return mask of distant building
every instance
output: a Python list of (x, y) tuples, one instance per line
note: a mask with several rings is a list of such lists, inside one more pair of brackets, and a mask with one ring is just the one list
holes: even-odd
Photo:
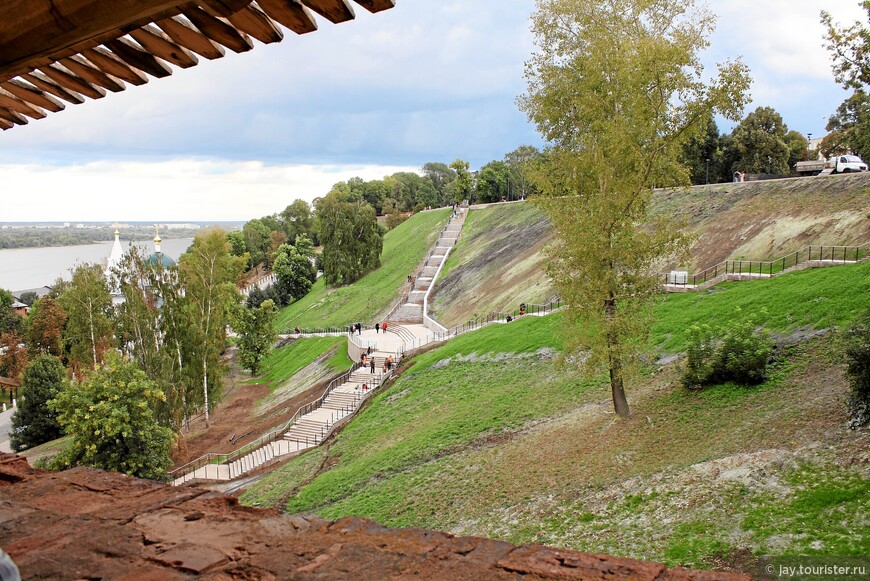
[(12, 303), (12, 309), (15, 314), (25, 318), (29, 312), (29, 307), (25, 304), (17, 300)]
[(147, 257), (146, 263), (150, 265), (159, 265), (164, 268), (168, 268), (175, 265), (175, 261), (170, 257), (161, 252), (161, 240), (157, 226), (155, 226), (154, 253)]
[(50, 293), (52, 289), (48, 286), (40, 287), (15, 291), (11, 293), (13, 297), (16, 301), (21, 301), (21, 296), (27, 293), (32, 293), (36, 295), (38, 299), (43, 297)]

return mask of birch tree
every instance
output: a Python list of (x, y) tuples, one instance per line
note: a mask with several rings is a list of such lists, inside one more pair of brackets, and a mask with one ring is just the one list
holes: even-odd
[(550, 256), (549, 273), (569, 307), (565, 318), (572, 336), (568, 350), (583, 348), (590, 368), (608, 370), (615, 412), (625, 419), (630, 413), (623, 380), (644, 344), (648, 328), (647, 305), (659, 288), (655, 270), (662, 260), (687, 247), (685, 235), (664, 219), (650, 220), (647, 210), (653, 187), (688, 183), (688, 170), (678, 162), (684, 141), (703, 132), (712, 111), (737, 120), (745, 104), (749, 80), (747, 68), (738, 61), (722, 63), (711, 80), (705, 80), (699, 57), (714, 26), (714, 16), (690, 0), (537, 0), (531, 24), (537, 48), (526, 64), (527, 91), (518, 102), (549, 145), (535, 179), (542, 193), (534, 198), (551, 219), (558, 237)]

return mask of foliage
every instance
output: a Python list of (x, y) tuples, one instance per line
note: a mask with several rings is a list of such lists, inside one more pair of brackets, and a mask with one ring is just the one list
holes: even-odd
[(34, 303), (38, 300), (38, 296), (35, 292), (31, 291), (27, 291), (22, 293), (19, 298), (20, 302), (28, 306), (28, 307), (32, 307)]
[(67, 315), (60, 303), (49, 296), (45, 296), (34, 304), (29, 313), (27, 328), (27, 340), (30, 347), (34, 352), (43, 353), (59, 356), (63, 353), (62, 337), (67, 320)]
[(247, 253), (247, 248), (244, 234), (240, 231), (235, 231), (227, 233), (227, 238), (231, 248), (231, 254), (234, 256), (243, 256)]
[(741, 385), (757, 385), (767, 378), (767, 365), (773, 351), (772, 343), (766, 331), (756, 329), (755, 321), (751, 318), (746, 320), (737, 319), (730, 321), (723, 327), (717, 328), (705, 323), (697, 323), (688, 329), (688, 345), (686, 363), (681, 379), (683, 385), (689, 388), (702, 387), (732, 381)]
[(21, 317), (13, 311), (12, 306), (14, 299), (11, 293), (4, 289), (0, 289), (0, 333), (11, 331), (19, 331), (21, 324)]
[(24, 340), (21, 335), (14, 331), (0, 333), (0, 374), (15, 379), (19, 378), (27, 367), (29, 358), (27, 349), (24, 344)]
[(233, 327), (240, 336), (238, 342), (240, 362), (243, 368), (249, 369), (252, 375), (256, 375), (260, 369), (261, 363), (271, 350), (277, 338), (277, 334), (274, 328), (274, 323), (277, 310), (273, 301), (267, 299), (256, 308), (251, 309), (243, 307), (238, 307)]
[(448, 193), (449, 201), (457, 203), (461, 203), (465, 200), (471, 200), (473, 187), (472, 178), (469, 168), (469, 163), (461, 159), (457, 158), (449, 166), (456, 174), (456, 179), (452, 181), (449, 185)]
[(719, 64), (719, 75), (708, 85), (704, 80), (699, 56), (713, 28), (714, 16), (688, 2), (674, 3), (667, 0), (611, 0), (602, 4), (596, 0), (539, 0), (531, 23), (538, 50), (526, 64), (527, 93), (519, 104), (552, 147), (545, 153), (546, 159), (536, 177), (542, 194), (535, 199), (552, 221), (559, 239), (552, 248), (548, 272), (569, 308), (566, 321), (576, 330), (573, 347), (590, 348), (589, 366), (609, 368), (614, 405), (621, 416), (629, 416), (622, 377), (644, 343), (647, 331), (646, 307), (659, 288), (654, 265), (687, 247), (687, 237), (664, 217), (651, 222), (646, 214), (653, 187), (677, 184), (686, 172), (679, 160), (685, 140), (707, 129), (709, 117), (716, 112), (735, 119), (743, 107), (748, 83), (747, 69), (739, 62)]
[(326, 336), (298, 339), (288, 344), (273, 350), (265, 357), (262, 367), (262, 381), (267, 382), (272, 390), (277, 388), (306, 366), (317, 360), (323, 360), (328, 354), (333, 353), (325, 363), (334, 373), (346, 371), (354, 363), (348, 358), (347, 349), (347, 338), (341, 337)]
[(279, 331), (297, 326), (301, 328), (317, 328), (334, 325), (343, 327), (350, 321), (367, 321), (373, 324), (399, 296), (400, 290), (407, 281), (407, 277), (417, 266), (431, 249), (448, 218), (449, 212), (443, 209), (416, 214), (385, 235), (381, 266), (352, 285), (329, 289), (321, 276), (306, 296), (284, 308), (279, 314), (277, 324)]
[(323, 276), (327, 285), (332, 286), (347, 285), (357, 280), (380, 265), (380, 257), (383, 246), (383, 234), (378, 226), (373, 208), (362, 202), (343, 201), (336, 195), (330, 195), (316, 201), (317, 218), (320, 224), (320, 235), (323, 246), (322, 260)]
[(44, 353), (36, 357), (29, 366), (24, 374), (19, 393), (18, 407), (12, 418), (12, 430), (10, 436), (10, 443), (13, 450), (18, 452), (61, 437), (64, 434), (55, 412), (47, 403), (57, 397), (66, 382), (66, 374), (62, 364), (58, 358)]
[(711, 115), (707, 121), (706, 131), (692, 136), (683, 146), (681, 162), (689, 169), (690, 181), (694, 185), (720, 182), (722, 159), (721, 139), (718, 128), (714, 119)]
[[(835, 80), (847, 89), (851, 88), (858, 89), (864, 86), (870, 85), (870, 30), (858, 21), (847, 27), (840, 27), (834, 23), (830, 13), (822, 10), (821, 17), (822, 24), (826, 28), (825, 47), (831, 52), (833, 60), (833, 71)], [(864, 0), (860, 3), (870, 18), (870, 0)]]
[(516, 191), (511, 192), (512, 194), (508, 199), (524, 199), (529, 195), (536, 193), (536, 189), (532, 179), (532, 167), (539, 160), (541, 153), (536, 147), (528, 145), (522, 145), (505, 155), (504, 160), (510, 168), (512, 175), (513, 183), (516, 184)]
[(846, 347), (847, 375), (850, 382), (851, 390), (847, 401), (850, 417), (850, 427), (855, 428), (867, 425), (870, 421), (870, 309), (867, 309), (855, 324), (846, 333)]
[(779, 114), (770, 107), (758, 107), (755, 111), (747, 115), (734, 130), (732, 134), (737, 155), (737, 160), (731, 170), (750, 173), (785, 174), (790, 173), (789, 158), (789, 147), (786, 142), (787, 128)]
[(451, 167), (444, 163), (438, 162), (429, 162), (423, 165), (422, 170), (423, 175), (431, 181), (438, 195), (438, 205), (442, 206), (451, 201), (447, 199), (448, 187), (456, 178), (457, 174)]
[(176, 332), (182, 337), (181, 342), (186, 353), (184, 372), (191, 383), (198, 381), (202, 398), (197, 397), (191, 404), (199, 406), (204, 410), (207, 424), (211, 408), (216, 405), (222, 391), (223, 363), (220, 356), (225, 344), (226, 332), (230, 311), (240, 298), (235, 285), (244, 268), (243, 258), (231, 255), (228, 241), (222, 231), (215, 229), (198, 235), (191, 246), (180, 258), (178, 264), (179, 283), (184, 292)]
[(826, 157), (845, 153), (850, 151), (859, 156), (870, 156), (870, 97), (862, 90), (857, 90), (839, 106), (835, 114), (830, 117), (826, 128), (829, 132), (823, 140), (821, 150)]
[(300, 236), (294, 245), (285, 244), (280, 247), (276, 255), (273, 270), (277, 278), (277, 285), (282, 296), (286, 296), (293, 300), (298, 300), (307, 294), (310, 290), (317, 277), (317, 272), (312, 260), (314, 256), (313, 246), (308, 238)]
[(58, 300), (67, 316), (67, 321), (63, 337), (71, 366), (78, 371), (92, 369), (102, 362), (104, 353), (114, 346), (112, 314), (112, 302), (109, 287), (102, 268), (96, 264), (83, 264), (72, 270), (72, 280)]
[(514, 197), (514, 191), (518, 189), (514, 181), (514, 176), (506, 162), (500, 161), (492, 161), (481, 168), (477, 180), (477, 201), (484, 203), (496, 202), (510, 199)]
[(135, 364), (112, 354), (106, 358), (106, 366), (96, 370), (80, 382), (76, 382), (62, 391), (49, 405), (58, 415), (58, 419), (67, 434), (73, 437), (72, 444), (51, 461), (51, 468), (58, 470), (79, 466), (90, 466), (143, 478), (162, 479), (171, 463), (170, 451), (174, 433), (170, 429), (160, 426), (154, 417), (153, 406), (164, 398), (164, 394)]

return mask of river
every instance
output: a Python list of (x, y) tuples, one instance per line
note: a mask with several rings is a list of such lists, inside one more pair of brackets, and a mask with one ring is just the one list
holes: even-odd
[[(14, 291), (50, 285), (59, 277), (70, 279), (70, 270), (79, 264), (94, 263), (105, 265), (111, 250), (113, 242), (107, 241), (94, 244), (56, 247), (43, 247), (0, 250), (0, 288)], [(175, 261), (191, 245), (192, 239), (168, 239), (162, 241), (161, 250)], [(135, 243), (144, 247), (149, 255), (153, 251), (153, 243), (140, 243)], [(125, 252), (132, 243), (121, 241)]]

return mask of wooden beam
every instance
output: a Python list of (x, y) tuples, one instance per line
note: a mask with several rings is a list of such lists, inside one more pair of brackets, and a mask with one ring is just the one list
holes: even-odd
[(65, 109), (65, 104), (33, 86), (16, 79), (11, 79), (4, 83), (0, 84), (0, 88), (4, 89), (22, 100), (33, 104), (53, 112), (58, 112)]
[(14, 127), (14, 124), (6, 120), (7, 119), (0, 118), (0, 130), (5, 130), (3, 131), (10, 129)]
[(105, 46), (114, 53), (117, 57), (131, 66), (158, 78), (166, 77), (172, 75), (172, 70), (164, 63), (149, 53), (133, 45), (130, 41), (120, 38), (115, 40), (106, 42)]
[(214, 41), (227, 47), (237, 53), (245, 52), (254, 48), (250, 37), (234, 28), (225, 22), (209, 14), (197, 6), (185, 5), (182, 12), (200, 31)]
[(222, 17), (228, 17), (234, 13), (240, 11), (250, 4), (253, 0), (204, 0), (202, 3)]
[[(142, 19), (149, 20), (175, 9), (180, 0), (4, 0), (0, 21), (0, 73), (23, 73), (30, 61), (54, 54), (68, 47), (123, 27)], [(220, 0), (224, 4), (232, 5), (237, 10), (248, 4), (251, 0)]]
[(372, 13), (375, 13), (394, 8), (395, 6), (395, 0), (353, 0), (358, 4), (362, 6)]
[(84, 102), (83, 96), (74, 91), (69, 91), (54, 82), (43, 74), (37, 71), (33, 71), (22, 75), (21, 78), (26, 80), (31, 83), (39, 89), (56, 96), (69, 102), (75, 104), (80, 104)]
[(250, 35), (265, 44), (280, 42), (284, 37), (283, 33), (267, 15), (254, 5), (249, 6), (227, 17), (230, 23), (239, 30)]
[(153, 26), (149, 25), (144, 27), (130, 32), (130, 36), (140, 44), (145, 50), (166, 61), (182, 68), (188, 68), (197, 64), (198, 60), (196, 56), (186, 49), (174, 43), (159, 29)]
[(39, 70), (46, 75), (59, 85), (65, 88), (76, 92), (93, 99), (98, 99), (106, 96), (106, 91), (100, 87), (93, 86), (79, 77), (71, 73), (61, 69), (58, 65), (51, 65), (53, 66), (43, 67)]
[(306, 7), (294, 0), (258, 0), (258, 4), (267, 15), (274, 20), (296, 33), (301, 34), (309, 33), (317, 30), (318, 26), (312, 14)]
[(26, 103), (3, 89), (0, 89), (0, 107), (4, 107), (9, 110), (19, 114), (28, 116), (35, 119), (41, 119), (46, 117), (47, 113), (39, 107)]
[(316, 12), (334, 23), (340, 23), (355, 19), (355, 15), (352, 7), (347, 0), (301, 0), (301, 2)]
[(94, 47), (96, 48), (83, 50), (81, 54), (89, 61), (107, 73), (121, 79), (134, 85), (142, 85), (148, 83), (148, 77), (137, 69), (131, 67), (121, 61), (111, 53), (102, 47)]
[(169, 18), (157, 21), (156, 25), (160, 28), (176, 43), (208, 59), (217, 59), (225, 56), (225, 51), (222, 46), (213, 42), (207, 37), (201, 33), (182, 19), (177, 18)]
[(99, 69), (93, 66), (80, 57), (72, 57), (61, 59), (58, 62), (80, 78), (91, 84), (103, 87), (113, 92), (120, 92), (126, 89), (123, 83)]
[(17, 125), (25, 125), (29, 122), (27, 118), (14, 112), (0, 106), (0, 118), (12, 124)]

